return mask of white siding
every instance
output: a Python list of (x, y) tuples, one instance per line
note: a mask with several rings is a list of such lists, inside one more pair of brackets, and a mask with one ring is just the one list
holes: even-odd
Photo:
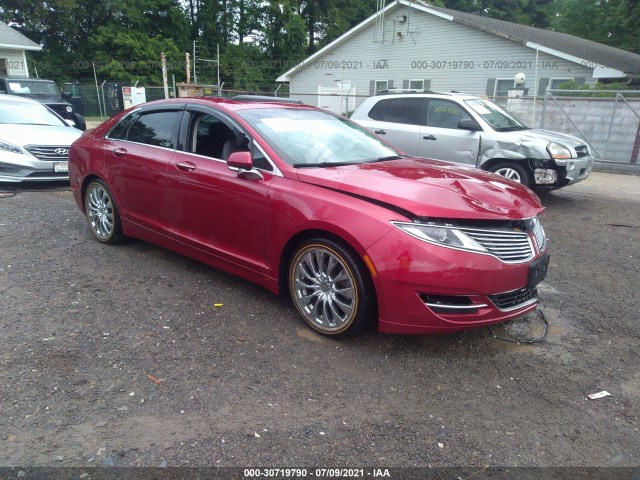
[(8, 69), (7, 75), (17, 77), (27, 77), (27, 67), (25, 64), (25, 60), (24, 55), (22, 50), (8, 49), (0, 48), (0, 60), (2, 59), (6, 60), (7, 65)]
[[(350, 82), (357, 90), (359, 101), (371, 94), (374, 81), (387, 80), (390, 88), (407, 88), (409, 80), (425, 79), (425, 89), (446, 92), (454, 90), (477, 95), (494, 95), (495, 79), (512, 79), (519, 71), (526, 75), (525, 87), (531, 96), (537, 92), (542, 95), (550, 79), (564, 78), (574, 79), (580, 83), (593, 83), (593, 70), (569, 61), (541, 52), (538, 57), (536, 78), (536, 50), (511, 40), (400, 5), (386, 14), (384, 25), (384, 42), (374, 38), (375, 24), (370, 26), (291, 75), (290, 94), (312, 104), (316, 104), (318, 88), (335, 86), (337, 82)], [(398, 22), (401, 15), (406, 15), (406, 21)]]

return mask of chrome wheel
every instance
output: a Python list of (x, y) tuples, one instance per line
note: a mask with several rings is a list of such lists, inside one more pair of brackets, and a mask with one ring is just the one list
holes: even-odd
[(102, 181), (94, 180), (88, 185), (85, 195), (85, 202), (86, 214), (90, 229), (93, 235), (101, 242), (110, 243), (118, 240), (121, 236), (119, 219), (116, 207), (106, 186)]
[(493, 165), (487, 170), (498, 174), (510, 180), (517, 182), (526, 186), (531, 186), (531, 174), (528, 169), (528, 165), (523, 165), (513, 162), (502, 162)]
[(354, 273), (348, 261), (336, 251), (323, 244), (310, 244), (298, 250), (290, 265), (289, 274), (289, 282), (292, 299), (298, 310), (309, 325), (322, 333), (333, 334), (345, 331), (351, 326), (357, 313), (358, 307), (358, 289)]
[(519, 183), (523, 183), (520, 175), (517, 171), (510, 167), (502, 167), (494, 172), (508, 179), (515, 181)]

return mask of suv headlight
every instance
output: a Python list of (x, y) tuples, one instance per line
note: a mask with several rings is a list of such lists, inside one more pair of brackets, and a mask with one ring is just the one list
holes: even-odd
[(414, 237), (429, 243), (465, 250), (477, 252), (488, 253), (488, 250), (471, 238), (457, 228), (448, 226), (413, 223), (390, 222), (395, 226), (405, 232)]
[(8, 151), (14, 153), (22, 154), (23, 153), (20, 148), (12, 144), (6, 142), (0, 141), (0, 150)]
[(66, 106), (66, 110), (69, 114), (70, 113), (73, 111), (73, 108), (70, 106)]
[(552, 159), (560, 159), (560, 160), (573, 158), (572, 157), (570, 150), (566, 147), (560, 144), (554, 142), (550, 142), (547, 146), (547, 150), (550, 155)]

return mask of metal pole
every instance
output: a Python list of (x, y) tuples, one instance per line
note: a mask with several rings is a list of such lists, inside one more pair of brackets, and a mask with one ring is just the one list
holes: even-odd
[(100, 92), (99, 92), (97, 76), (95, 66), (95, 62), (92, 63), (93, 68), (95, 84), (96, 88), (99, 111), (101, 117), (105, 117), (107, 115), (103, 115), (102, 106), (100, 99)]
[(540, 128), (544, 128), (545, 119), (546, 111), (547, 107), (548, 97), (551, 93), (547, 90), (545, 93), (544, 101), (543, 104), (543, 108), (541, 116), (540, 124)]
[(175, 74), (172, 74), (172, 79), (173, 93), (173, 97), (176, 98), (177, 98), (176, 83)]
[(197, 84), (198, 83), (197, 79), (196, 70), (196, 64), (197, 60), (196, 55), (196, 40), (194, 40), (193, 43), (193, 82)]
[(165, 53), (161, 53), (160, 58), (161, 56), (162, 73), (164, 92), (165, 99), (169, 99), (168, 88), (167, 71), (166, 58)]
[(216, 44), (217, 50), (217, 85), (220, 85), (220, 58), (219, 49), (219, 45), (218, 43)]
[(102, 94), (102, 101), (104, 108), (104, 116), (107, 117), (108, 115), (107, 111), (107, 107), (104, 94), (104, 86), (106, 82), (106, 79), (100, 86)]
[(533, 120), (532, 124), (533, 128), (536, 128), (536, 121), (537, 99), (539, 85), (538, 82), (538, 72), (539, 50), (539, 44), (537, 44), (536, 51), (536, 63), (534, 79), (534, 95), (533, 116)]
[(607, 153), (612, 132), (615, 115), (617, 110), (618, 100), (620, 95), (619, 91), (617, 94), (616, 92), (616, 97), (613, 108), (610, 121), (606, 142), (603, 153), (603, 158), (606, 158)]

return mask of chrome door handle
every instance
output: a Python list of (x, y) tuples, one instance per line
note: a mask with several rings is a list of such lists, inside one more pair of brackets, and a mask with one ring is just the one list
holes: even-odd
[(112, 151), (115, 157), (122, 157), (126, 155), (127, 154), (127, 150), (124, 148), (117, 148)]
[(184, 171), (193, 171), (196, 167), (196, 165), (190, 162), (185, 162), (183, 163), (177, 163), (176, 166), (179, 170)]

